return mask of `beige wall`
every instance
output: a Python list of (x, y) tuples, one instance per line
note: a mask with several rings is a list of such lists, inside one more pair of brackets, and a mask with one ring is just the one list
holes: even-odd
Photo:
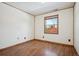
[(76, 49), (76, 50), (78, 53), (79, 55), (79, 3), (76, 3), (74, 9), (74, 45)]
[[(41, 15), (35, 17), (35, 23), (34, 20), (34, 16), (31, 15), (20, 11), (14, 8), (9, 6), (2, 3), (0, 3), (0, 49), (4, 48), (20, 43), (33, 39), (34, 39), (34, 22), (35, 24), (35, 39), (48, 40), (47, 41), (62, 43), (65, 44), (73, 45), (73, 8), (71, 8), (59, 11), (53, 12), (47, 14)], [(59, 14), (59, 34), (44, 34), (44, 17), (46, 16), (55, 15), (58, 14)], [(68, 42), (68, 39), (71, 39), (71, 42)], [(43, 39), (43, 34), (45, 38)], [(26, 37), (26, 40), (23, 38)], [(18, 38), (19, 36), (19, 40)]]
[[(34, 39), (34, 16), (31, 15), (20, 11), (14, 8), (9, 6), (2, 3), (0, 3), (0, 49), (8, 47), (16, 44), (24, 42), (29, 40)], [(26, 37), (26, 40), (23, 38)], [(18, 39), (16, 38), (19, 37)]]
[[(73, 45), (73, 8), (69, 8), (69, 9), (62, 10), (54, 12), (48, 13), (49, 14), (40, 15), (35, 17), (35, 38), (37, 39), (46, 40), (48, 41), (61, 43), (66, 44)], [(59, 16), (59, 34), (44, 34), (44, 17), (47, 16), (55, 15), (58, 14)], [(71, 39), (71, 42), (68, 42), (68, 39)], [(43, 34), (45, 38), (43, 39)]]

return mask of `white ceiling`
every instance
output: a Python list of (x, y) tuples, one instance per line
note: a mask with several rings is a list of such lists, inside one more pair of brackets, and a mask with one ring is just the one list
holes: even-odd
[(56, 10), (59, 10), (67, 8), (72, 7), (74, 6), (74, 2), (44, 2), (46, 3), (38, 2), (5, 2), (8, 4), (19, 9), (24, 11), (33, 15), (38, 15), (43, 14), (49, 12), (51, 12), (52, 10), (52, 12)]

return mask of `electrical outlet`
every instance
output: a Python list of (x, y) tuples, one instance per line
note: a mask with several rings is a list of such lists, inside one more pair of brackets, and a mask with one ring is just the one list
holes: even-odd
[(68, 42), (72, 41), (70, 40), (72, 39), (68, 39)]
[(26, 37), (23, 38), (26, 39)]
[(19, 37), (17, 37), (17, 40), (19, 40)]
[(43, 37), (44, 39), (44, 36)]

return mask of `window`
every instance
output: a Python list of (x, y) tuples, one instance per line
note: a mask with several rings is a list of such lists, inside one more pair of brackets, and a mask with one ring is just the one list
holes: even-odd
[(44, 17), (44, 33), (49, 34), (58, 34), (58, 15), (52, 15), (54, 16), (50, 16)]

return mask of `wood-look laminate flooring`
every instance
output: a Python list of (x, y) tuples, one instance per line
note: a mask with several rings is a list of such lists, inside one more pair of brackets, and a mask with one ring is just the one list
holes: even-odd
[(0, 51), (0, 55), (3, 56), (77, 56), (77, 54), (73, 46), (70, 46), (58, 44), (47, 42), (37, 40), (34, 40), (27, 42), (14, 46), (1, 50)]

